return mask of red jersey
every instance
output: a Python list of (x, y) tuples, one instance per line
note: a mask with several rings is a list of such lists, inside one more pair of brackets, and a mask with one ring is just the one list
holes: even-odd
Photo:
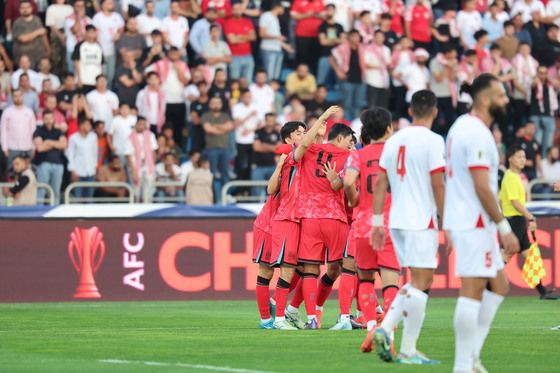
[[(318, 37), (321, 24), (323, 23), (323, 19), (319, 17), (311, 17), (296, 21), (295, 32), (295, 37)], [(322, 0), (295, 0), (292, 6), (291, 12), (303, 14), (308, 12), (321, 13), (326, 10), (325, 6)]]
[[(238, 19), (234, 18), (229, 18), (223, 22), (223, 30), (226, 37), (231, 34), (236, 35), (241, 35), (245, 36), (249, 34), (254, 28), (252, 22), (247, 18), (242, 17)], [(228, 43), (230, 49), (233, 56), (245, 56), (251, 54), (251, 42), (244, 42), (246, 43), (232, 44)]]
[(329, 161), (333, 166), (336, 162), (336, 167), (335, 171), (339, 174), (343, 169), (349, 155), (349, 151), (338, 148), (330, 143), (328, 144), (312, 144), (308, 149), (301, 161), (301, 174), (300, 187), (298, 195), (298, 214), (301, 218), (318, 219), (333, 219), (348, 223), (346, 213), (344, 201), (344, 193), (342, 189), (337, 192), (331, 189), (331, 185), (324, 172), (323, 166)]
[(292, 151), (283, 163), (280, 175), (280, 193), (282, 197), (276, 214), (274, 220), (279, 221), (286, 220), (295, 222), (299, 222), (299, 218), (296, 216), (297, 196), (300, 184), (299, 171), (300, 164), (294, 161), (294, 154)]
[[(403, 15), (405, 11), (405, 7), (403, 2), (399, 1), (395, 1), (394, 3), (391, 3), (391, 0), (384, 0), (383, 6), (382, 8), (384, 13), (391, 13), (393, 18), (391, 24), (390, 29), (400, 36), (404, 34), (403, 19)], [(393, 12), (390, 12), (392, 8)]]
[(276, 213), (281, 200), (280, 196), (280, 192), (270, 195), (260, 212), (255, 219), (253, 227), (261, 230), (267, 233), (271, 233), (271, 222)]
[[(379, 164), (379, 160), (383, 151), (384, 143), (374, 143), (354, 152), (350, 155), (346, 164), (346, 169), (352, 169), (359, 172), (359, 199), (358, 204), (354, 207), (353, 224), (354, 236), (357, 238), (369, 238), (372, 227), (372, 223), (373, 209), (372, 205), (374, 188), (376, 181), (376, 177), (380, 169)], [(388, 226), (388, 220), (391, 203), (391, 197), (388, 192), (385, 199), (384, 214), (385, 225)]]
[(227, 17), (231, 16), (231, 4), (230, 0), (202, 0), (201, 5), (201, 10), (203, 15), (205, 15), (208, 8), (212, 7), (218, 11), (220, 11), (224, 10), (226, 14), (226, 18)]
[(433, 18), (431, 9), (423, 5), (416, 4), (407, 10), (405, 16), (405, 20), (410, 23), (410, 27), (411, 39), (420, 42), (426, 42), (426, 43), (431, 41), (431, 26)]

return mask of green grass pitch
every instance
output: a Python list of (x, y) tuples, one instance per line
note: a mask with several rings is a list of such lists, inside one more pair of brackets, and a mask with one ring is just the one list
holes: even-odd
[[(256, 371), (279, 372), (451, 372), (454, 350), (452, 320), (456, 299), (430, 299), (423, 331), (417, 347), (432, 358), (441, 360), (442, 364), (438, 366), (413, 367), (382, 363), (375, 354), (363, 354), (359, 350), (365, 331), (331, 332), (327, 330), (283, 332), (257, 329), (258, 315), (255, 301), (157, 302), (13, 304), (0, 304), (0, 372), (142, 372), (223, 371), (249, 373)], [(560, 301), (540, 301), (534, 298), (508, 298), (499, 312), (483, 352), (483, 361), (490, 372), (560, 372), (560, 331), (549, 330), (560, 323)], [(338, 307), (336, 301), (330, 300), (325, 308), (323, 327), (331, 326), (335, 320)]]

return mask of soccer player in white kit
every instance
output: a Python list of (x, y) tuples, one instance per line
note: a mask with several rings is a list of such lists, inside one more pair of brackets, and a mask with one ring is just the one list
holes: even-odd
[(484, 74), (475, 79), (471, 87), (471, 95), (473, 99), (473, 107), (471, 112), (458, 118), (451, 128), (447, 138), (447, 176), (446, 201), (444, 217), (444, 229), (450, 233), (453, 247), (456, 251), (456, 273), (463, 280), (455, 312), (454, 324), (455, 332), (455, 354), (454, 373), (482, 373), (486, 371), (480, 362), (480, 353), (494, 317), (509, 287), (497, 239), (498, 231), (506, 253), (514, 253), (519, 251), (519, 243), (499, 208), (498, 199), (498, 177), (499, 155), (490, 127), (498, 119), (506, 114), (506, 108), (508, 97), (500, 80), (491, 74)]
[[(422, 90), (413, 95), (409, 112), (413, 118), (412, 125), (397, 132), (387, 141), (379, 163), (380, 172), (377, 177), (373, 199), (373, 225), (371, 241), (374, 250), (383, 250), (385, 238), (383, 224), (383, 209), (386, 192), (390, 184), (392, 196), (392, 204), (389, 215), (389, 226), (397, 257), (402, 268), (409, 268), (411, 273), (411, 281), (403, 286), (394, 300), (390, 309), (379, 328), (373, 334), (378, 355), (385, 361), (395, 361), (405, 364), (433, 364), (438, 362), (428, 358), (416, 350), (416, 344), (424, 320), (429, 291), (437, 265), (439, 216), (443, 215), (444, 195), (445, 147), (443, 138), (430, 130), (433, 121), (437, 116), (437, 99), (432, 91)], [(392, 354), (390, 334), (402, 319), (404, 325), (400, 353), (397, 358)]]

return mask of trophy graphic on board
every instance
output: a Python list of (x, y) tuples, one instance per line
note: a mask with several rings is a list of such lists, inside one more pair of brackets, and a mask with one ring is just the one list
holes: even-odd
[(92, 298), (100, 298), (101, 296), (95, 283), (94, 275), (100, 267), (105, 254), (105, 244), (103, 240), (103, 235), (98, 227), (86, 228), (78, 228), (76, 227), (70, 236), (70, 241), (68, 245), (68, 253), (75, 269), (79, 274), (79, 283), (73, 296), (75, 298), (83, 299)]

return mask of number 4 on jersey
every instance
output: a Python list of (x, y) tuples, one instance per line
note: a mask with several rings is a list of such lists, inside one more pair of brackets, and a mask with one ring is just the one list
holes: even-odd
[(401, 180), (403, 180), (406, 173), (405, 159), (406, 147), (404, 146), (400, 146), (398, 154), (397, 163), (397, 173), (401, 178)]

